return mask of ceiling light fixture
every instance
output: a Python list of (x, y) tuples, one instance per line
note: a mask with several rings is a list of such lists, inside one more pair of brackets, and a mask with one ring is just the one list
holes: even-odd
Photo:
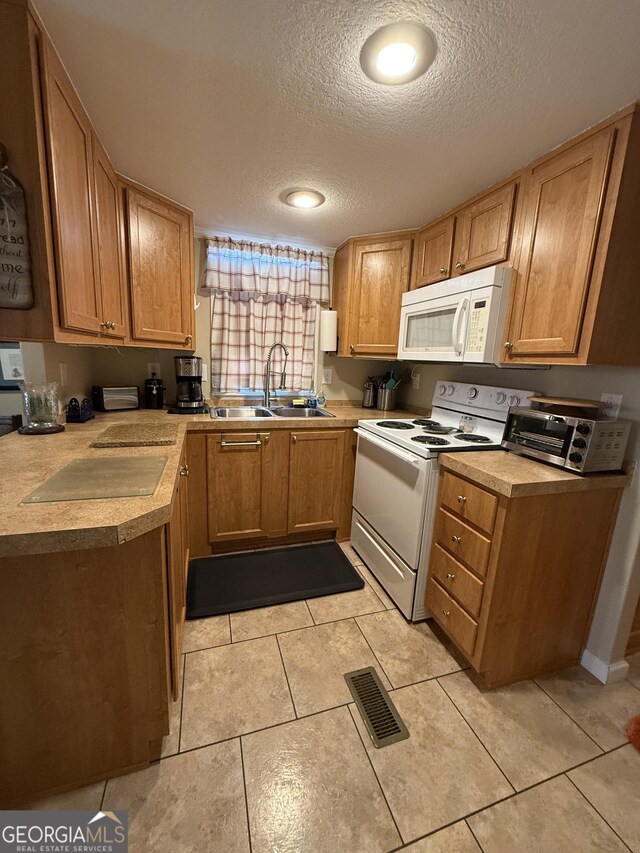
[(288, 193), (286, 196), (286, 203), (291, 206), (301, 209), (309, 209), (318, 207), (325, 202), (325, 197), (320, 193), (314, 190), (297, 190)]
[(435, 38), (431, 31), (419, 24), (406, 22), (384, 26), (372, 34), (363, 45), (360, 55), (360, 63), (365, 74), (375, 82), (390, 85), (397, 85), (409, 82), (424, 74), (435, 58), (437, 50)]

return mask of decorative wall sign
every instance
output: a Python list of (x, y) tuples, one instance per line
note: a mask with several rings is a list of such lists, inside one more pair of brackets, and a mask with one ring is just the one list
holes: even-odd
[(15, 390), (19, 390), (19, 383), (25, 379), (22, 355), (19, 343), (0, 343), (0, 391)]
[(0, 143), (0, 308), (27, 310), (33, 307), (34, 300), (31, 276), (25, 197), (24, 191), (21, 185), (8, 170), (8, 156), (5, 147)]

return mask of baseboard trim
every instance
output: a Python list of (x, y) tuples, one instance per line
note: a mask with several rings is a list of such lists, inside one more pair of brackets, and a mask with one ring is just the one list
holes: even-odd
[(629, 669), (629, 665), (627, 661), (623, 659), (612, 663), (607, 663), (596, 656), (588, 650), (584, 650), (580, 664), (603, 684), (607, 684), (624, 680), (627, 676)]

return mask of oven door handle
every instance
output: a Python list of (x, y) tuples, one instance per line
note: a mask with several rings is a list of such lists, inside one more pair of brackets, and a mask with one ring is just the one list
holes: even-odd
[(458, 304), (454, 318), (452, 330), (452, 341), (454, 350), (456, 355), (460, 355), (463, 353), (464, 341), (460, 339), (461, 333), (462, 318), (467, 309), (470, 300), (466, 297)]
[(367, 441), (384, 450), (390, 454), (418, 468), (423, 460), (422, 457), (416, 456), (400, 449), (389, 442), (376, 437), (362, 429), (356, 428), (354, 431), (358, 436)]

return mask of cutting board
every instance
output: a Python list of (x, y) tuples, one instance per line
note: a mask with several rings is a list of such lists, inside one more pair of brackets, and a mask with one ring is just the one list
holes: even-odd
[(68, 464), (32, 492), (23, 500), (23, 504), (31, 504), (58, 501), (68, 501), (152, 495), (155, 491), (167, 461), (167, 456), (140, 457), (81, 458)]
[(154, 423), (145, 424), (117, 424), (110, 426), (100, 434), (96, 440), (91, 444), (92, 447), (103, 448), (138, 446), (159, 446), (176, 444), (178, 431), (178, 424)]

